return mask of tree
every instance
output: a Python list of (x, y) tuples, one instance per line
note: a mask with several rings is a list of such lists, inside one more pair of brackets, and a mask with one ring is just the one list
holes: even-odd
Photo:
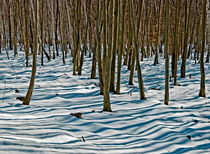
[(164, 48), (165, 56), (165, 91), (164, 100), (164, 104), (167, 105), (169, 104), (169, 62), (168, 49), (168, 45), (169, 29), (170, 18), (169, 15), (169, 0), (166, 0), (165, 8), (166, 12), (165, 27), (166, 27), (165, 32), (165, 50)]
[(84, 57), (85, 52), (87, 48), (87, 42), (88, 30), (90, 19), (90, 8), (91, 2), (92, 1), (88, 0), (86, 2), (86, 12), (87, 20), (86, 18), (87, 22), (86, 20), (85, 35), (84, 33), (85, 37), (84, 35), (83, 47), (80, 60), (80, 66), (78, 70), (78, 75), (81, 75), (82, 71), (82, 69)]
[(29, 37), (30, 39), (29, 32), (29, 18), (30, 20), (29, 13), (29, 0), (24, 0), (24, 4), (25, 18), (25, 32), (24, 30), (25, 36), (25, 47), (26, 61), (26, 67), (30, 66), (29, 65), (28, 60), (29, 62)]
[[(144, 92), (144, 88), (142, 76), (141, 68), (139, 60), (139, 47), (137, 37), (138, 39), (138, 30), (136, 30), (135, 21), (134, 22), (135, 18), (134, 20), (133, 0), (131, 0), (130, 3), (130, 12), (131, 20), (132, 32), (134, 41), (135, 49), (134, 48), (135, 52), (134, 54), (136, 54), (136, 63), (138, 78), (139, 85), (140, 95), (140, 99), (146, 99)], [(143, 4), (143, 0), (142, 0), (142, 4)], [(140, 16), (142, 14), (141, 12)]]
[(208, 50), (207, 52), (206, 63), (209, 63), (210, 51), (210, 1), (208, 1), (208, 10), (207, 15), (208, 13), (207, 20), (207, 28), (208, 26), (207, 31), (207, 35), (206, 33), (207, 38), (206, 36), (207, 40)]
[(199, 96), (201, 97), (205, 97), (206, 96), (205, 93), (205, 77), (204, 62), (204, 58), (205, 46), (206, 36), (205, 38), (206, 31), (205, 33), (206, 29), (206, 14), (207, 14), (206, 12), (207, 0), (204, 0), (203, 2), (203, 6), (202, 10), (203, 8), (202, 24), (202, 46), (201, 50), (200, 63), (201, 79), (200, 88)]
[(17, 54), (17, 23), (18, 25), (17, 21), (18, 17), (17, 19), (18, 12), (17, 11), (18, 7), (17, 9), (18, 5), (17, 7), (17, 1), (13, 1), (13, 9), (14, 17), (13, 15), (14, 19), (13, 17), (14, 29), (13, 37), (14, 43), (14, 58)]
[(77, 3), (76, 20), (75, 35), (74, 46), (74, 50), (73, 55), (74, 53), (73, 61), (74, 59), (73, 70), (73, 75), (76, 75), (76, 71), (78, 67), (79, 60), (80, 54), (79, 55), (80, 51), (80, 28), (81, 12), (81, 0), (78, 0)]
[(113, 18), (114, 22), (113, 20), (114, 27), (113, 34), (113, 41), (112, 56), (111, 72), (110, 88), (110, 91), (113, 92), (115, 91), (115, 72), (116, 58), (117, 42), (117, 29), (118, 31), (117, 27), (118, 29), (117, 23), (118, 25), (117, 21), (118, 17), (118, 2), (119, 4), (118, 0), (113, 1), (115, 2), (114, 13), (114, 20)]
[(115, 93), (118, 94), (120, 94), (120, 85), (121, 71), (122, 59), (122, 55), (124, 44), (124, 39), (125, 23), (125, 15), (126, 1), (128, 0), (123, 0), (122, 12), (122, 16), (121, 25), (122, 25), (120, 39), (120, 46), (118, 56), (118, 62), (117, 73), (118, 71), (117, 76), (117, 84)]
[(163, 1), (159, 0), (159, 6), (158, 10), (159, 8), (158, 15), (158, 27), (156, 37), (155, 51), (155, 55), (154, 64), (155, 65), (159, 63), (158, 60), (158, 49), (159, 37), (160, 29), (160, 25), (161, 11), (162, 11), (161, 8), (161, 2)]
[(189, 28), (190, 20), (191, 12), (192, 0), (190, 0), (189, 9), (187, 9), (187, 1), (185, 1), (185, 21), (184, 36), (184, 49), (182, 59), (181, 74), (181, 78), (185, 78), (186, 62), (187, 55), (188, 39)]
[(106, 11), (106, 4), (105, 0), (103, 0), (103, 14), (104, 30), (104, 34), (105, 40), (104, 38), (104, 43), (106, 42), (106, 37), (107, 33), (106, 32), (106, 15), (109, 15), (108, 26), (108, 32), (109, 36), (108, 41), (108, 50), (106, 50), (106, 46), (104, 45), (104, 55), (106, 52), (106, 57), (104, 62), (105, 62), (103, 70), (104, 70), (104, 100), (103, 111), (111, 112), (110, 97), (109, 90), (110, 92), (110, 85), (111, 65), (112, 47), (112, 33), (113, 15), (113, 0), (110, 0), (109, 9), (107, 14)]
[(39, 10), (39, 0), (35, 0), (34, 13), (35, 11), (34, 15), (35, 15), (34, 19), (33, 23), (34, 21), (33, 34), (34, 38), (33, 39), (33, 56), (32, 71), (30, 81), (29, 87), (25, 98), (23, 101), (24, 106), (25, 105), (29, 105), (32, 95), (33, 92), (35, 79), (36, 71), (37, 54), (38, 37), (38, 26)]
[[(176, 2), (175, 6), (176, 4), (175, 8), (176, 6), (175, 11), (175, 21), (174, 36), (173, 51), (173, 58), (174, 56), (173, 61), (174, 65), (173, 69), (174, 69), (173, 73), (175, 74), (173, 74), (174, 80), (174, 85), (177, 85), (177, 64), (179, 53), (178, 53), (179, 51), (177, 35), (178, 37), (178, 30), (179, 24), (178, 26), (179, 21), (180, 9), (180, 0), (176, 0)], [(187, 2), (186, 0), (186, 4), (187, 6)]]

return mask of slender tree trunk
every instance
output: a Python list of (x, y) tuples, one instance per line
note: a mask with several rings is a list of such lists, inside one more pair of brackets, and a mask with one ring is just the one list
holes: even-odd
[(118, 62), (117, 73), (118, 71), (117, 76), (117, 84), (115, 93), (118, 94), (120, 94), (120, 90), (121, 72), (122, 59), (122, 55), (124, 44), (124, 40), (125, 24), (125, 19), (126, 5), (126, 1), (128, 0), (123, 0), (122, 9), (122, 17), (121, 24), (122, 26), (120, 38), (120, 45), (118, 57)]
[(41, 33), (40, 31), (41, 35), (41, 40), (40, 44), (41, 52), (41, 66), (45, 65), (43, 64), (44, 62), (43, 63), (44, 54), (44, 50), (43, 52), (44, 48), (43, 45), (44, 37), (44, 33), (43, 35), (44, 31), (44, 0), (41, 0), (41, 19), (40, 23)]
[[(132, 85), (133, 85), (134, 69), (136, 60), (136, 55), (134, 52), (132, 55), (132, 61), (130, 69), (130, 72), (129, 83), (127, 84)], [(139, 13), (139, 15), (137, 23), (137, 34), (139, 34), (140, 25), (141, 19), (141, 15), (143, 8), (142, 0), (140, 0), (140, 3), (138, 7)], [(133, 48), (132, 51), (134, 51)], [(139, 50), (138, 51), (139, 53)]]
[(59, 5), (58, 0), (56, 0), (57, 8), (56, 6), (57, 9), (56, 10), (55, 23), (55, 43), (56, 51), (56, 55), (59, 56), (59, 52), (58, 47), (59, 49), (58, 40), (58, 29), (59, 25), (58, 27), (59, 13)]
[(146, 8), (146, 38), (147, 50), (147, 54), (146, 55), (148, 59), (150, 56), (150, 37), (149, 32), (150, 18), (150, 12), (149, 8)]
[(163, 1), (159, 0), (159, 5), (158, 20), (158, 28), (156, 38), (155, 50), (155, 54), (154, 65), (158, 64), (159, 63), (158, 60), (158, 46), (159, 40), (160, 26), (161, 12), (162, 11), (161, 8), (161, 2)]
[(2, 34), (0, 30), (0, 53), (1, 55), (2, 45)]
[(180, 0), (176, 0), (176, 4), (175, 15), (175, 26), (174, 37), (173, 52), (174, 56), (173, 54), (174, 58), (174, 75), (173, 73), (174, 81), (174, 85), (177, 85), (177, 64), (179, 53), (178, 53), (179, 51), (177, 35), (178, 36), (179, 19), (180, 9)]
[(14, 9), (13, 13), (14, 11), (14, 16), (13, 20), (14, 24), (14, 31), (13, 35), (14, 45), (14, 58), (17, 54), (17, 18), (18, 20), (17, 15), (18, 15), (17, 10), (17, 1), (13, 1), (13, 7)]
[(116, 58), (117, 42), (117, 32), (118, 24), (117, 26), (118, 22), (117, 24), (118, 14), (118, 2), (119, 4), (118, 0), (115, 0), (114, 3), (115, 3), (114, 10), (114, 20), (113, 25), (114, 23), (113, 37), (113, 41), (112, 56), (111, 72), (110, 88), (110, 92), (114, 92), (115, 90), (115, 72)]
[(11, 51), (13, 49), (12, 40), (12, 31), (11, 18), (11, 9), (10, 5), (11, 5), (9, 0), (7, 0), (8, 12), (8, 21), (9, 35), (9, 47)]
[(33, 44), (33, 57), (32, 70), (30, 82), (29, 86), (25, 99), (23, 100), (23, 104), (25, 105), (29, 105), (32, 95), (34, 87), (35, 78), (36, 72), (36, 68), (37, 54), (37, 50), (38, 38), (37, 40), (38, 36), (38, 21), (37, 23), (39, 16), (38, 14), (39, 10), (39, 0), (35, 0), (35, 14), (34, 12), (35, 16), (34, 27), (34, 32), (33, 37), (34, 35)]
[[(101, 39), (100, 34), (101, 36), (101, 31), (99, 31), (99, 25), (101, 24), (100, 21), (100, 0), (97, 0), (96, 3), (97, 8), (96, 19), (96, 30), (97, 44), (98, 62), (98, 68), (99, 78), (100, 94), (102, 95), (104, 94), (103, 90), (104, 92), (103, 88), (104, 90), (103, 74), (102, 66), (101, 53)], [(103, 8), (102, 6), (102, 8), (101, 11)]]
[[(197, 16), (196, 31), (196, 35), (195, 50), (194, 57), (195, 63), (199, 57), (200, 42), (200, 28), (201, 24), (200, 23), (200, 19), (201, 17), (199, 12), (195, 15)], [(200, 6), (196, 6), (196, 9), (200, 8), (198, 7)]]
[(203, 10), (202, 25), (202, 46), (201, 50), (200, 63), (201, 78), (200, 89), (199, 96), (202, 97), (206, 97), (205, 92), (205, 77), (204, 62), (204, 56), (205, 48), (206, 36), (205, 38), (206, 31), (205, 33), (206, 29), (206, 8), (207, 0), (204, 0), (203, 3)]
[(165, 50), (164, 48), (165, 56), (165, 91), (164, 100), (164, 104), (167, 105), (169, 104), (169, 62), (168, 49), (168, 45), (169, 29), (170, 24), (169, 9), (169, 0), (166, 0), (165, 8), (166, 10), (166, 18), (165, 25), (166, 23), (165, 28), (166, 26), (165, 33)]
[(179, 77), (184, 78), (185, 78), (186, 66), (187, 50), (188, 44), (188, 40), (189, 26), (191, 14), (191, 10), (192, 0), (190, 0), (189, 9), (187, 14), (187, 0), (185, 3), (185, 14), (186, 12), (185, 19), (185, 27), (184, 42), (184, 49), (182, 57), (182, 61), (181, 72), (181, 76)]
[[(111, 69), (111, 65), (112, 47), (112, 27), (113, 21), (112, 23), (113, 17), (113, 0), (110, 0), (108, 15), (109, 15), (108, 26), (108, 32), (109, 36), (108, 41), (108, 47), (107, 54), (105, 51), (106, 51), (106, 47), (104, 44), (104, 51), (106, 53), (105, 63), (103, 70), (104, 70), (104, 98), (103, 111), (111, 112), (110, 97), (109, 91), (110, 89), (110, 81)], [(103, 11), (104, 29), (104, 42), (106, 42), (106, 14), (107, 16), (106, 9), (106, 4), (105, 0), (103, 0), (104, 12)]]
[(134, 12), (133, 5), (133, 0), (130, 0), (130, 11), (131, 19), (132, 29), (133, 39), (134, 37), (135, 53), (133, 54), (136, 54), (136, 63), (138, 78), (139, 85), (140, 95), (140, 99), (146, 99), (144, 92), (144, 88), (142, 76), (141, 68), (139, 60), (139, 51), (138, 38), (137, 40), (138, 36), (137, 32), (139, 32), (136, 30), (134, 15), (133, 10)]
[(86, 24), (85, 35), (84, 33), (85, 36), (83, 44), (83, 47), (80, 60), (80, 66), (78, 70), (78, 75), (81, 75), (82, 71), (82, 69), (84, 57), (85, 52), (87, 48), (87, 42), (88, 30), (90, 19), (90, 5), (91, 1), (89, 0), (87, 0), (86, 3), (87, 20)]
[(55, 21), (54, 16), (54, 14), (53, 9), (54, 11), (53, 7), (54, 9), (54, 3), (50, 1), (50, 5), (51, 13), (50, 15), (51, 19), (50, 17), (51, 23), (50, 27), (52, 34), (52, 39), (53, 53), (53, 59), (55, 59), (55, 43), (56, 45), (55, 38), (55, 27), (56, 29), (55, 24), (54, 19)]
[(63, 64), (65, 64), (65, 58), (66, 56), (64, 55), (67, 55), (67, 50), (66, 52), (67, 49), (67, 45), (66, 47), (67, 43), (66, 38), (66, 33), (65, 31), (66, 29), (65, 30), (66, 26), (65, 17), (66, 19), (65, 12), (65, 4), (64, 0), (62, 2), (62, 28), (61, 26), (62, 30), (62, 56)]
[(78, 0), (77, 3), (77, 13), (76, 28), (75, 26), (76, 30), (76, 38), (75, 36), (76, 41), (75, 41), (76, 43), (74, 49), (74, 58), (73, 71), (73, 75), (76, 75), (76, 72), (78, 64), (79, 59), (80, 45), (80, 25), (81, 9), (81, 0)]
[(210, 51), (210, 1), (208, 1), (208, 10), (207, 15), (208, 13), (207, 20), (207, 28), (208, 26), (207, 31), (207, 38), (206, 36), (207, 40), (207, 43), (208, 47), (207, 52), (206, 63), (209, 63)]
[(93, 56), (91, 57), (93, 57), (92, 64), (91, 75), (91, 79), (96, 79), (96, 39), (94, 45), (92, 52), (93, 52)]
[[(25, 44), (24, 48), (25, 46), (26, 61), (26, 67), (30, 66), (29, 65), (29, 2), (28, 0), (24, 0), (24, 4), (25, 18), (25, 38), (24, 36), (25, 40)], [(24, 35), (24, 32), (23, 33)]]

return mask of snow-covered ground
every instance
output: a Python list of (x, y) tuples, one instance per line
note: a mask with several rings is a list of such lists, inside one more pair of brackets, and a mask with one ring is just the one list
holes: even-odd
[[(32, 99), (29, 106), (23, 106), (20, 101), (15, 98), (19, 96), (25, 96), (29, 83), (31, 72), (31, 68), (25, 68), (25, 58), (23, 52), (19, 53), (17, 58), (13, 58), (13, 53), (10, 51), (11, 58), (8, 60), (4, 51), (0, 56), (0, 154), (11, 153), (78, 153), (171, 153), (177, 154), (182, 153), (196, 154), (199, 153), (210, 153), (210, 75), (209, 77), (210, 64), (205, 64), (206, 76), (206, 98), (202, 98), (198, 97), (200, 86), (200, 71), (199, 64), (188, 60), (186, 78), (182, 79), (178, 78), (178, 82), (181, 86), (173, 86), (172, 81), (170, 84), (170, 106), (163, 105), (164, 91), (164, 60), (160, 58), (160, 64), (153, 66), (153, 58), (141, 62), (146, 95), (147, 99), (143, 101), (139, 99), (139, 94), (137, 78), (135, 73), (134, 86), (128, 86), (129, 72), (124, 65), (122, 69), (122, 74), (121, 95), (117, 95), (111, 94), (111, 104), (113, 112), (101, 112), (103, 104), (103, 96), (99, 95), (98, 79), (90, 79), (91, 67), (91, 59), (86, 57), (84, 62), (83, 73), (81, 76), (72, 76), (72, 59), (67, 57), (65, 66), (60, 57), (45, 63), (43, 67), (40, 66), (40, 57), (38, 57), (37, 73), (35, 87)], [(79, 119), (69, 114), (78, 112), (82, 112), (82, 119)], [(178, 76), (180, 75), (180, 63), (178, 63)], [(14, 92), (18, 89), (19, 93)]]

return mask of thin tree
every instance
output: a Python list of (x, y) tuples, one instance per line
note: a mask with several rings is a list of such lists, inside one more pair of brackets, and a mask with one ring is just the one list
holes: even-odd
[(114, 12), (114, 17), (113, 21), (114, 19), (113, 25), (114, 23), (113, 34), (113, 41), (112, 56), (111, 72), (110, 88), (110, 92), (114, 92), (115, 90), (115, 72), (116, 58), (117, 42), (117, 34), (118, 28), (117, 30), (118, 26), (117, 24), (118, 19), (117, 21), (118, 17), (118, 5), (119, 7), (118, 2), (119, 4), (118, 0), (115, 0), (114, 3), (115, 3)]
[(120, 94), (120, 89), (121, 73), (122, 57), (123, 50), (124, 44), (124, 40), (125, 24), (125, 19), (126, 5), (126, 1), (128, 0), (123, 0), (122, 9), (122, 17), (121, 24), (122, 26), (120, 38), (120, 45), (118, 57), (118, 62), (117, 73), (118, 71), (117, 76), (117, 84), (115, 93), (118, 94)]
[(184, 49), (182, 59), (181, 74), (180, 78), (181, 76), (181, 78), (185, 78), (186, 66), (187, 51), (188, 43), (188, 39), (189, 29), (191, 28), (189, 28), (191, 13), (192, 0), (190, 0), (189, 7), (189, 9), (186, 9), (188, 8), (187, 5), (188, 5), (186, 0), (185, 2), (185, 25), (184, 32), (185, 30), (184, 34), (185, 32), (184, 37)]
[(34, 35), (33, 42), (33, 57), (32, 70), (30, 82), (29, 86), (25, 99), (23, 100), (23, 104), (25, 105), (29, 105), (32, 95), (34, 87), (36, 71), (37, 54), (38, 37), (38, 26), (39, 10), (39, 0), (35, 0), (35, 1), (34, 5), (35, 3), (34, 9), (35, 13), (34, 13), (35, 15), (34, 20), (33, 37)]
[[(103, 71), (102, 67), (101, 52), (101, 31), (99, 25), (101, 25), (100, 18), (100, 2), (101, 1), (97, 0), (96, 3), (97, 12), (96, 13), (96, 31), (97, 47), (97, 51), (98, 57), (97, 55), (98, 60), (97, 58), (98, 64), (98, 68), (99, 80), (100, 92), (101, 96), (103, 93), (103, 89), (104, 85), (103, 80)], [(103, 8), (101, 7), (102, 8), (101, 11)]]
[(87, 48), (87, 42), (88, 30), (90, 19), (90, 8), (91, 2), (92, 1), (88, 0), (86, 2), (86, 18), (87, 16), (85, 30), (83, 45), (83, 48), (81, 54), (80, 62), (80, 66), (78, 70), (78, 75), (81, 75), (82, 71), (82, 69), (84, 57), (85, 52)]
[(80, 44), (80, 28), (81, 12), (81, 0), (78, 0), (77, 3), (76, 19), (76, 28), (75, 26), (76, 31), (74, 32), (76, 32), (74, 44), (74, 55), (73, 60), (74, 58), (73, 71), (73, 75), (76, 75), (76, 71), (78, 67), (77, 67), (79, 62)]
[(14, 31), (13, 35), (14, 45), (14, 58), (17, 54), (17, 18), (18, 20), (17, 15), (18, 15), (17, 8), (17, 1), (13, 1), (13, 10), (14, 16), (13, 17)]
[(208, 10), (207, 15), (208, 13), (207, 20), (207, 28), (208, 26), (207, 31), (207, 36), (206, 34), (207, 38), (206, 36), (207, 39), (207, 43), (208, 47), (207, 51), (208, 50), (207, 52), (206, 63), (209, 63), (210, 51), (210, 1), (208, 1)]
[[(178, 26), (179, 21), (180, 7), (180, 0), (176, 0), (175, 9), (175, 21), (174, 36), (173, 50), (174, 62), (173, 60), (174, 66), (174, 75), (173, 73), (174, 81), (174, 85), (177, 85), (177, 68), (178, 54), (179, 54), (178, 51), (179, 51), (178, 42), (177, 35), (178, 37), (178, 30), (179, 24)], [(187, 4), (187, 1), (186, 2)]]
[[(107, 35), (105, 27), (106, 23), (106, 16), (109, 15), (108, 26), (108, 32), (109, 36), (108, 41), (108, 50), (105, 50), (104, 48), (104, 52), (107, 51), (106, 58), (103, 70), (104, 70), (104, 98), (103, 111), (111, 112), (110, 97), (109, 90), (110, 92), (110, 85), (111, 65), (112, 47), (112, 33), (113, 15), (113, 0), (110, 0), (109, 9), (107, 13), (106, 12), (106, 4), (105, 0), (103, 0), (103, 5), (104, 13), (103, 11), (104, 31), (104, 35), (106, 35)], [(104, 39), (104, 42), (106, 42), (106, 39)], [(103, 37), (107, 38), (105, 36)]]
[(140, 95), (140, 99), (146, 99), (144, 92), (144, 88), (142, 76), (141, 68), (139, 60), (139, 48), (138, 41), (137, 37), (138, 39), (138, 35), (137, 31), (138, 32), (135, 25), (133, 7), (133, 0), (130, 0), (130, 12), (131, 18), (132, 32), (134, 41), (135, 49), (134, 48), (135, 52), (134, 54), (136, 54), (136, 64), (138, 77), (139, 87)]
[(204, 0), (203, 3), (203, 9), (202, 24), (202, 46), (201, 50), (200, 63), (201, 78), (200, 89), (199, 95), (200, 97), (204, 97), (206, 96), (205, 93), (205, 77), (204, 62), (204, 56), (205, 48), (206, 36), (205, 38), (206, 31), (205, 33), (206, 29), (206, 8), (207, 0)]
[(158, 27), (156, 37), (155, 51), (155, 55), (154, 64), (155, 65), (159, 63), (158, 60), (158, 47), (159, 39), (160, 27), (161, 11), (162, 13), (161, 6), (161, 2), (163, 1), (159, 0), (159, 5), (158, 10), (159, 8), (158, 15)]
[(164, 100), (164, 104), (167, 105), (169, 104), (169, 61), (168, 50), (168, 46), (169, 30), (170, 23), (169, 10), (169, 0), (166, 0), (165, 8), (166, 12), (166, 16), (165, 27), (166, 27), (165, 32), (165, 50), (164, 48), (165, 56), (165, 91)]

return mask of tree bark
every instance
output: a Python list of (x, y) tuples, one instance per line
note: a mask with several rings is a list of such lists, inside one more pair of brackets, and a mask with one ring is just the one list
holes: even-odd
[(17, 1), (13, 1), (13, 9), (14, 7), (13, 11), (14, 9), (13, 13), (14, 11), (14, 16), (13, 20), (14, 24), (14, 31), (13, 35), (14, 45), (14, 58), (17, 54), (17, 18), (18, 20), (17, 15), (18, 15), (17, 10)]
[(190, 21), (191, 13), (192, 0), (190, 0), (189, 8), (188, 10), (188, 14), (187, 11), (187, 0), (185, 3), (185, 14), (186, 12), (185, 19), (185, 27), (184, 42), (184, 49), (182, 57), (182, 61), (181, 72), (181, 76), (179, 77), (184, 78), (185, 78), (186, 66), (187, 50), (188, 45), (188, 41), (189, 25)]
[(205, 77), (204, 62), (204, 54), (205, 50), (206, 36), (205, 38), (206, 31), (205, 33), (206, 29), (206, 8), (207, 0), (204, 0), (203, 3), (203, 10), (202, 25), (202, 46), (201, 50), (200, 63), (201, 79), (200, 88), (199, 96), (202, 97), (206, 97), (205, 92)]
[(38, 36), (38, 21), (37, 23), (39, 16), (38, 14), (39, 10), (39, 0), (35, 0), (35, 11), (34, 15), (35, 14), (34, 28), (33, 37), (34, 35), (33, 44), (33, 57), (32, 70), (30, 82), (29, 86), (25, 99), (23, 101), (23, 105), (29, 105), (32, 95), (34, 87), (35, 78), (36, 72), (36, 68), (37, 54), (37, 50), (38, 38), (37, 40)]
[(134, 40), (135, 49), (135, 53), (133, 54), (136, 54), (136, 63), (138, 78), (139, 85), (140, 95), (140, 99), (146, 99), (144, 92), (144, 88), (142, 76), (141, 68), (139, 60), (139, 51), (138, 38), (137, 40), (138, 36), (137, 32), (139, 32), (136, 29), (134, 18), (133, 7), (133, 0), (130, 0), (130, 12), (131, 18), (132, 32)]
[(168, 48), (168, 44), (169, 28), (170, 23), (169, 10), (169, 0), (166, 0), (165, 8), (166, 10), (166, 18), (165, 25), (166, 23), (165, 28), (166, 26), (165, 33), (165, 50), (164, 48), (165, 56), (165, 91), (164, 100), (164, 104), (167, 105), (169, 104), (169, 63)]
[[(98, 62), (98, 68), (99, 78), (100, 94), (102, 95), (104, 94), (103, 90), (104, 91), (103, 73), (102, 65), (101, 54), (101, 31), (99, 29), (99, 25), (101, 25), (100, 20), (100, 0), (97, 0), (96, 3), (97, 8), (96, 19), (96, 30), (97, 44)], [(102, 6), (102, 8), (101, 11), (103, 8)]]
[(158, 64), (159, 63), (158, 60), (158, 46), (159, 40), (160, 26), (161, 12), (162, 11), (161, 7), (161, 3), (162, 1), (161, 0), (159, 1), (159, 5), (158, 20), (158, 28), (156, 38), (155, 50), (155, 54), (154, 65)]
[(207, 28), (208, 26), (207, 31), (207, 36), (206, 34), (207, 38), (206, 36), (207, 40), (207, 46), (208, 44), (207, 52), (206, 63), (209, 63), (210, 51), (210, 1), (208, 1), (208, 9), (207, 16), (208, 14), (207, 19)]
[(122, 56), (124, 45), (124, 40), (125, 24), (125, 19), (126, 5), (126, 1), (128, 0), (123, 0), (122, 9), (122, 17), (121, 24), (122, 26), (120, 38), (120, 45), (118, 57), (118, 62), (117, 73), (118, 71), (117, 76), (117, 84), (115, 93), (118, 94), (120, 94), (120, 84), (121, 78), (120, 80), (121, 76), (121, 70), (122, 60)]
[[(174, 64), (174, 75), (173, 73), (174, 81), (174, 85), (177, 85), (177, 64), (179, 53), (178, 53), (179, 51), (177, 35), (178, 36), (179, 19), (180, 11), (180, 0), (176, 0), (176, 2), (175, 6), (176, 4), (175, 8), (176, 6), (175, 13), (175, 24), (174, 39), (173, 48)], [(187, 4), (187, 1), (186, 2)]]
[[(112, 35), (113, 13), (113, 0), (110, 0), (108, 15), (109, 15), (108, 26), (108, 32), (109, 36), (108, 41), (108, 48), (106, 56), (106, 58), (103, 70), (104, 70), (104, 98), (103, 111), (111, 112), (110, 97), (109, 91), (110, 89), (110, 81), (111, 69), (111, 65), (112, 47)], [(106, 42), (106, 9), (106, 4), (105, 0), (103, 0), (104, 12), (103, 11), (104, 29), (104, 38), (105, 36), (104, 42)], [(104, 45), (104, 52), (106, 51), (106, 47)]]
[(110, 88), (110, 92), (114, 92), (115, 90), (115, 72), (116, 58), (117, 42), (117, 36), (118, 24), (117, 26), (118, 22), (117, 23), (118, 15), (118, 2), (119, 4), (118, 0), (115, 0), (114, 3), (115, 3), (114, 10), (114, 20), (113, 22), (114, 26), (113, 30), (114, 28), (113, 33), (113, 41), (112, 56), (111, 72)]

